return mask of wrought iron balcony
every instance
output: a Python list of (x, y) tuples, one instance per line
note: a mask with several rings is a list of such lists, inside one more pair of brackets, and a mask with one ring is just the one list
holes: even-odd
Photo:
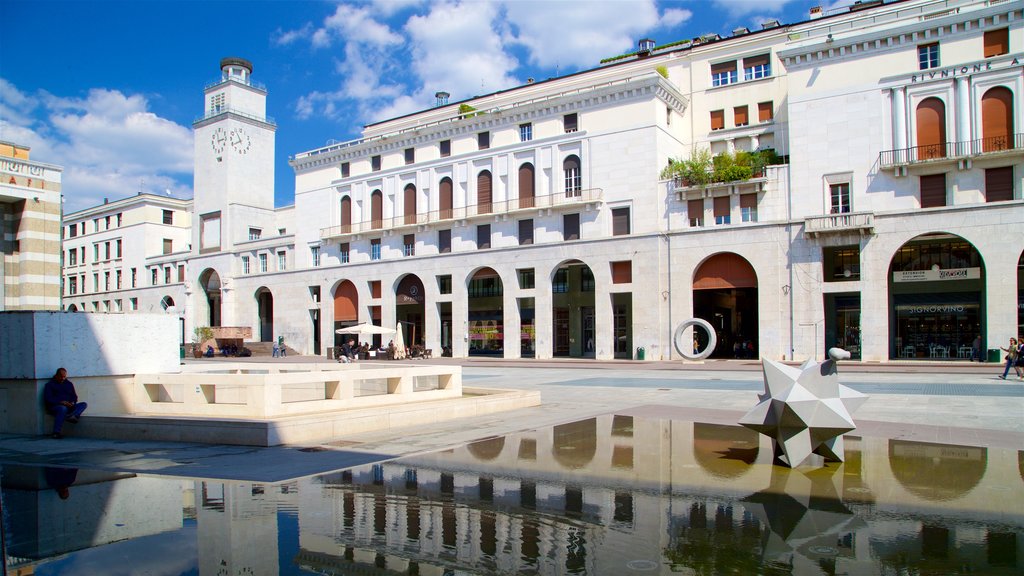
[(1016, 153), (1024, 149), (1024, 133), (1017, 133), (1007, 136), (999, 136), (973, 140), (912, 147), (884, 151), (880, 153), (879, 164), (881, 169), (890, 169), (903, 166), (926, 163), (949, 162), (975, 157), (999, 154)]
[(556, 194), (498, 201), (485, 204), (479, 204), (384, 218), (334, 226), (321, 229), (321, 239), (326, 240), (336, 239), (363, 234), (387, 231), (394, 231), (428, 224), (459, 220), (469, 220), (486, 218), (498, 215), (519, 213), (533, 210), (566, 209), (602, 201), (603, 191), (598, 188), (573, 190)]
[(809, 237), (814, 237), (824, 234), (854, 233), (862, 235), (874, 235), (873, 212), (846, 212), (805, 218), (804, 234)]

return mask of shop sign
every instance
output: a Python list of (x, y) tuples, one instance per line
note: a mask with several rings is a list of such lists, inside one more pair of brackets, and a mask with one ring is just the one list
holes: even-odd
[(935, 270), (931, 269), (925, 270), (899, 271), (893, 272), (893, 282), (920, 282), (962, 280), (967, 280), (980, 279), (981, 275), (981, 269), (977, 267), (972, 268), (943, 269)]
[(974, 305), (953, 304), (924, 304), (920, 305), (900, 305), (896, 307), (897, 312), (903, 315), (928, 314), (963, 314), (968, 307), (974, 308), (978, 306)]

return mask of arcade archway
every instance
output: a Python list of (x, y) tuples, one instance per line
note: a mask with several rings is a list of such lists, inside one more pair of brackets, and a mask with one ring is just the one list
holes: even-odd
[(503, 293), (503, 283), (497, 272), (491, 268), (484, 267), (478, 270), (470, 277), (467, 284), (468, 306), (468, 315), (469, 355), (496, 356), (504, 356)]
[(695, 271), (693, 283), (693, 316), (710, 322), (715, 329), (718, 341), (711, 358), (757, 358), (759, 349), (758, 334), (757, 276), (752, 266), (745, 258), (734, 253), (719, 253), (705, 260)]
[(425, 342), (424, 323), (425, 292), (423, 282), (414, 274), (407, 274), (401, 278), (395, 289), (396, 303), (395, 316), (402, 328), (404, 343), (408, 346), (421, 345)]
[(961, 237), (945, 233), (929, 233), (913, 238), (898, 249), (891, 259), (888, 279), (890, 299), (890, 359), (970, 359), (973, 341), (980, 335), (985, 342), (984, 325), (985, 272), (981, 255), (972, 244)]
[[(221, 326), (221, 280), (217, 272), (212, 268), (204, 271), (199, 278), (199, 283), (203, 291), (204, 297), (202, 302), (205, 306), (205, 310), (206, 324), (211, 327), (217, 327)], [(201, 313), (197, 317), (201, 318), (205, 315)]]
[(355, 285), (351, 281), (345, 280), (337, 285), (333, 293), (334, 311), (334, 327), (335, 331), (334, 342), (334, 346), (341, 346), (344, 341), (344, 336), (337, 333), (338, 329), (354, 325), (358, 323), (358, 293)]
[(578, 260), (569, 260), (556, 267), (551, 274), (552, 312), (553, 325), (552, 329), (553, 357), (594, 357), (596, 348), (595, 281), (591, 267)]
[(261, 287), (256, 291), (255, 296), (257, 303), (260, 337), (259, 341), (264, 342), (272, 342), (274, 339), (274, 326), (273, 322), (274, 310), (273, 296), (269, 289), (265, 287)]

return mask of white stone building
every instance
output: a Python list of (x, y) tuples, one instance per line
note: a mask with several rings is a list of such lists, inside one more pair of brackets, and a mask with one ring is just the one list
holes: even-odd
[[(273, 208), (274, 121), (265, 117), (266, 91), (252, 83), (250, 62), (225, 58), (222, 80), (205, 90), (205, 117), (197, 123), (193, 249), (187, 269), (185, 316), (191, 325), (249, 326), (262, 341), (282, 336), (300, 352), (322, 354), (341, 341), (334, 329), (361, 321), (403, 327), (404, 340), (453, 355), (620, 358), (679, 359), (673, 340), (677, 325), (696, 316), (712, 322), (719, 337), (718, 357), (808, 358), (841, 344), (866, 361), (968, 357), (977, 334), (987, 350), (1021, 330), (1022, 252), (1024, 248), (1022, 63), (1024, 36), (1020, 3), (968, 0), (869, 2), (813, 14), (808, 21), (658, 46), (643, 40), (637, 52), (609, 59), (596, 68), (451, 104), (442, 92), (431, 109), (367, 126), (361, 139), (294, 154), (295, 206)], [(702, 150), (739, 159), (746, 172), (716, 158), (721, 183), (662, 176), (665, 166)], [(750, 152), (773, 149), (771, 158)]]

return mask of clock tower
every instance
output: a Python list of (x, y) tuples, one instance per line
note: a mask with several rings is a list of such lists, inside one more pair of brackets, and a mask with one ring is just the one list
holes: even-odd
[(228, 57), (221, 60), (220, 79), (204, 89), (204, 115), (194, 123), (194, 198), (193, 251), (202, 254), (230, 250), (236, 242), (247, 240), (249, 227), (268, 228), (273, 226), (274, 197), (275, 125), (266, 115), (266, 89), (252, 81), (253, 65), (243, 58)]

